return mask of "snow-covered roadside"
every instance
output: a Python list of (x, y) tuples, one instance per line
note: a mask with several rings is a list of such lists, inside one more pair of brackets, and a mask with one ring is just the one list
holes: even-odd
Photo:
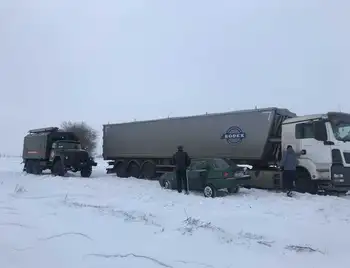
[(299, 195), (293, 200), (280, 194), (257, 190), (243, 190), (240, 194), (213, 199), (205, 199), (199, 194), (183, 195), (161, 189), (157, 182), (133, 179), (121, 179), (104, 173), (104, 166), (102, 162), (89, 180), (78, 177), (61, 178), (49, 176), (35, 176), (22, 174), (20, 160), (15, 158), (1, 158), (0, 164), (0, 267), (12, 268), (57, 267), (73, 268), (108, 267), (216, 267), (220, 268), (237, 267), (319, 267), (347, 267), (347, 254), (350, 247), (350, 234), (348, 230), (350, 221), (349, 200), (345, 198)]

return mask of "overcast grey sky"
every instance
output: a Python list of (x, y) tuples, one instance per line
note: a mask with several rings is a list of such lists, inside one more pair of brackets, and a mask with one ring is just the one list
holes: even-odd
[(29, 128), (58, 125), (64, 120), (85, 121), (100, 131), (104, 123), (196, 114), (268, 106), (286, 107), (299, 114), (322, 112), (341, 109), (350, 113), (350, 16), (350, 1), (346, 0), (239, 0), (98, 0), (0, 0), (0, 118), (1, 122), (0, 141), (0, 153), (21, 153), (23, 138)]

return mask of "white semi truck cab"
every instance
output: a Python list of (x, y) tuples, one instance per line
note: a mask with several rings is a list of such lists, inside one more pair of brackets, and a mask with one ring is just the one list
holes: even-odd
[(282, 146), (284, 150), (288, 145), (292, 145), (299, 157), (297, 172), (296, 188), (302, 191), (309, 192), (314, 192), (321, 190), (344, 192), (350, 190), (350, 114), (338, 112), (329, 112), (325, 114), (299, 116), (287, 119), (283, 122), (282, 129)]

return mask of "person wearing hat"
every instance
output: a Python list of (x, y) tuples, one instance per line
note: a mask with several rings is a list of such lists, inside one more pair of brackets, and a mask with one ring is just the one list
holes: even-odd
[(176, 173), (177, 187), (178, 192), (181, 193), (183, 188), (185, 189), (187, 195), (189, 193), (186, 170), (189, 166), (191, 162), (190, 158), (187, 153), (183, 150), (183, 146), (179, 145), (181, 146), (178, 146), (178, 150), (173, 156), (173, 163), (175, 166)]

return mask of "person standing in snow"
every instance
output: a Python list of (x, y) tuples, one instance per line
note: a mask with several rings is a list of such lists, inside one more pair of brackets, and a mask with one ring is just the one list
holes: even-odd
[(281, 159), (280, 166), (283, 172), (282, 177), (284, 189), (287, 191), (287, 196), (292, 196), (292, 192), (294, 184), (294, 182), (296, 179), (297, 156), (292, 146), (288, 145), (286, 150), (283, 154), (282, 161)]
[(183, 150), (183, 146), (178, 146), (178, 150), (173, 156), (173, 162), (175, 166), (176, 171), (177, 189), (179, 193), (181, 193), (183, 188), (185, 189), (187, 195), (189, 193), (187, 177), (187, 169), (189, 166), (191, 162), (190, 158), (187, 153)]

